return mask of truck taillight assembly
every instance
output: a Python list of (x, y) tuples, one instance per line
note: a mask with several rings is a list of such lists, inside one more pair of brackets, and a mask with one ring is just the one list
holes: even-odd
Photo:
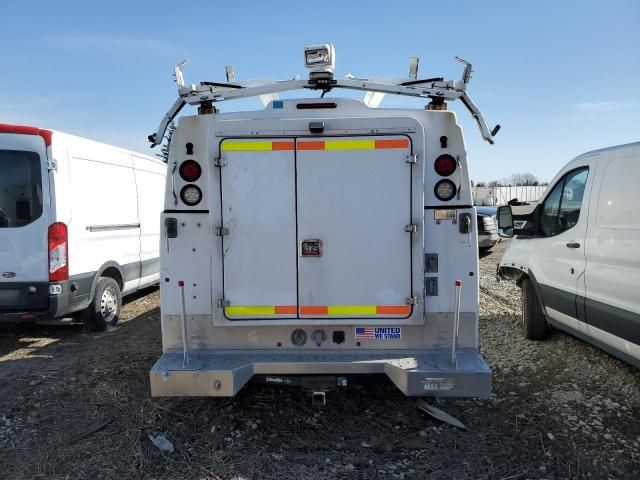
[(196, 161), (192, 160), (185, 160), (180, 166), (179, 171), (181, 178), (187, 182), (194, 182), (200, 178), (201, 174), (201, 167)]
[(68, 234), (66, 224), (60, 222), (49, 225), (48, 232), (49, 271), (49, 282), (55, 282), (65, 281), (69, 279), (68, 257)]
[(456, 159), (452, 156), (448, 154), (443, 154), (438, 157), (435, 162), (434, 167), (436, 172), (441, 176), (449, 176), (455, 172), (457, 165)]
[(182, 200), (186, 205), (191, 206), (197, 205), (201, 201), (202, 195), (200, 188), (195, 185), (187, 185), (180, 191), (180, 196)]
[(455, 195), (457, 190), (456, 185), (450, 180), (446, 179), (438, 182), (434, 189), (435, 196), (442, 201), (448, 201), (452, 199)]

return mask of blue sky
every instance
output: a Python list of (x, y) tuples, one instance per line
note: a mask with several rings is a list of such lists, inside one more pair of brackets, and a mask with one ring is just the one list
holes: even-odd
[[(460, 78), (461, 66), (452, 60), (457, 54), (474, 63), (474, 76), (468, 90), (491, 124), (503, 125), (494, 147), (483, 142), (469, 115), (459, 103), (450, 104), (465, 129), (472, 178), (479, 180), (502, 178), (514, 172), (530, 172), (547, 181), (572, 157), (587, 150), (640, 140), (640, 2), (635, 0), (581, 1), (496, 1), (310, 2), (201, 2), (112, 0), (108, 2), (0, 0), (2, 64), (0, 71), (0, 123), (20, 123), (48, 127), (147, 152), (146, 136), (152, 132), (177, 95), (171, 74), (174, 64), (187, 57), (192, 60), (184, 72), (188, 82), (224, 80), (224, 65), (233, 64), (238, 78), (291, 78), (294, 74), (307, 75), (301, 61), (303, 45), (332, 42), (337, 46), (336, 75), (377, 76), (406, 76), (409, 57), (420, 56), (420, 75)], [(382, 106), (424, 106), (422, 101), (387, 97)], [(261, 108), (256, 99), (221, 106), (223, 110)]]

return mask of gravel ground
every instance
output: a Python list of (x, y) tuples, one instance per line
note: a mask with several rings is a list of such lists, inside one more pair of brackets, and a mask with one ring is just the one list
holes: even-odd
[[(157, 290), (146, 291), (127, 301), (120, 327), (102, 334), (89, 334), (76, 327), (0, 327), (0, 478), (75, 478), (116, 479), (128, 478), (269, 479), (294, 478), (316, 479), (603, 478), (640, 478), (640, 372), (580, 341), (557, 331), (547, 342), (525, 342), (518, 329), (519, 289), (508, 283), (495, 281), (495, 267), (505, 246), (501, 245), (481, 259), (481, 351), (494, 370), (493, 396), (490, 400), (452, 399), (430, 402), (466, 423), (466, 432), (436, 421), (416, 408), (416, 400), (403, 397), (385, 378), (369, 379), (349, 390), (329, 394), (326, 407), (314, 408), (304, 392), (251, 384), (234, 399), (188, 398), (150, 399), (147, 372), (161, 351)], [(163, 453), (150, 442), (149, 435), (163, 434), (175, 445), (174, 453)]]

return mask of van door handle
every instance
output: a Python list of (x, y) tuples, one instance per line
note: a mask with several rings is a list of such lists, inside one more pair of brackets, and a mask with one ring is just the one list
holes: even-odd
[(570, 242), (565, 245), (569, 248), (580, 248), (580, 243), (574, 242)]

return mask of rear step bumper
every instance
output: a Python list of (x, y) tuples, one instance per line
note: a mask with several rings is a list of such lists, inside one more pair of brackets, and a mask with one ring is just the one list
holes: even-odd
[(450, 350), (431, 350), (427, 352), (396, 351), (392, 353), (328, 353), (320, 354), (256, 352), (248, 353), (241, 352), (209, 353), (201, 351), (190, 353), (188, 366), (183, 367), (183, 353), (164, 353), (150, 371), (151, 396), (211, 396), (232, 397), (255, 375), (319, 375), (386, 374), (395, 385), (407, 396), (458, 397), (471, 397), (488, 398), (491, 392), (491, 369), (477, 351), (458, 349), (456, 366), (451, 363)]

